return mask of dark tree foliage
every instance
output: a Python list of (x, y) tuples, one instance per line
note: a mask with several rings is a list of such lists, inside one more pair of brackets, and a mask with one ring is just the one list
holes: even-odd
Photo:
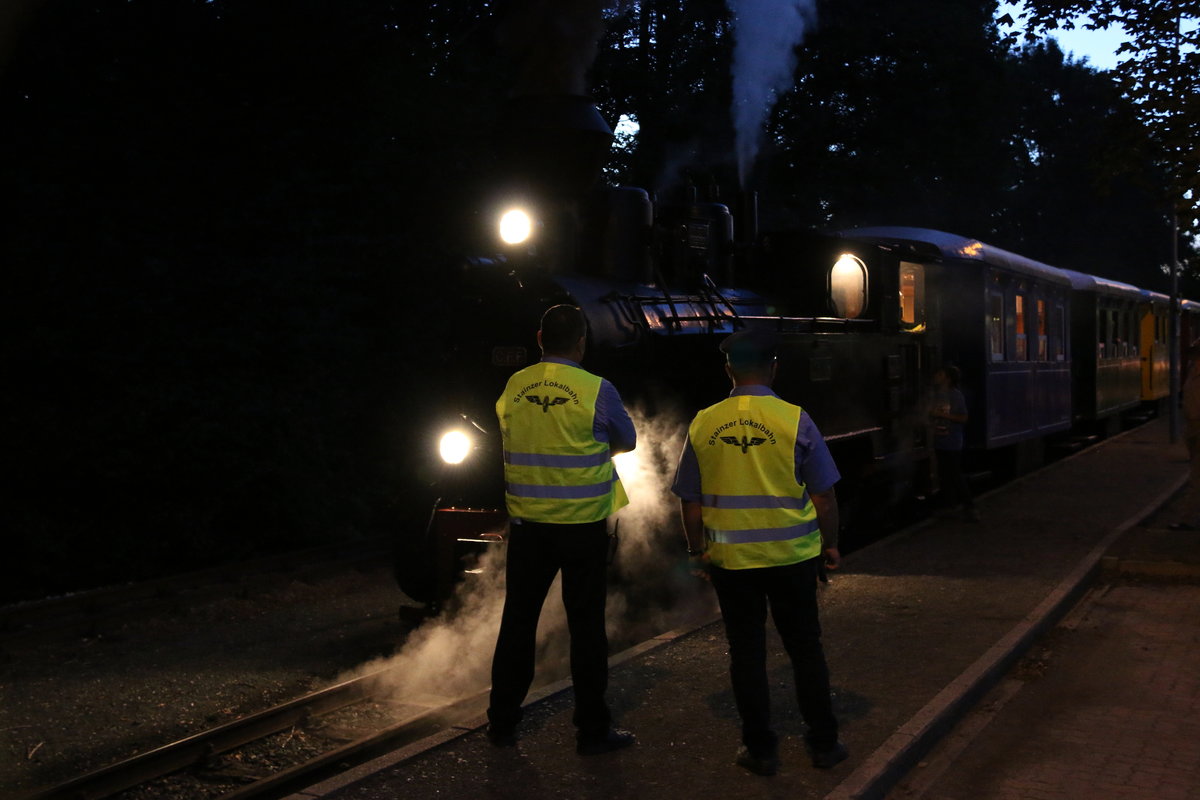
[(820, 3), (819, 26), (805, 42), (797, 69), (798, 87), (784, 99), (773, 123), (772, 137), (778, 148), (760, 172), (797, 207), (806, 222), (847, 227), (863, 224), (906, 224), (948, 229), (985, 239), (995, 200), (988, 187), (1011, 179), (1012, 145), (1002, 134), (1012, 109), (1001, 56), (990, 21), (992, 2), (944, 0), (881, 3), (865, 0)]
[(7, 313), (5, 423), (10, 432), (2, 525), (19, 540), (4, 588), (14, 597), (198, 566), (289, 548), (387, 532), (404, 483), (398, 452), (406, 446), (404, 404), (421, 364), (412, 359), (427, 317), (444, 307), (432, 291), (451, 233), (445, 224), (478, 172), (489, 95), (501, 93), (505, 74), (480, 20), (484, 2), (426, 10), (423, 19), (407, 4), (341, 0), (46, 0), (28, 8), (20, 34), (0, 57), (0, 170), (11, 209), (5, 239)]
[(699, 167), (717, 172), (731, 185), (736, 179), (732, 170), (733, 134), (730, 119), (732, 41), (729, 14), (724, 0), (647, 0), (624, 4), (608, 20), (607, 34), (592, 73), (596, 97), (606, 116), (615, 121), (622, 113), (636, 119), (641, 128), (635, 150), (613, 167), (620, 182), (655, 190), (666, 188), (682, 177), (681, 170)]
[(1061, 28), (1073, 28), (1078, 18), (1084, 27), (1092, 30), (1119, 27), (1124, 39), (1118, 49), (1119, 60), (1111, 75), (1126, 96), (1133, 101), (1145, 126), (1159, 145), (1159, 155), (1165, 179), (1159, 182), (1160, 203), (1175, 215), (1181, 231), (1192, 238), (1200, 234), (1200, 90), (1196, 84), (1200, 68), (1200, 0), (1026, 0), (1022, 16), (1027, 23), (1026, 39)]
[(1009, 82), (1017, 88), (1019, 114), (1011, 131), (1016, 145), (1016, 180), (1006, 193), (1003, 217), (996, 220), (997, 236), (1014, 250), (1055, 265), (1104, 276), (1163, 291), (1169, 289), (1169, 277), (1159, 268), (1170, 260), (1166, 221), (1157, 197), (1166, 178), (1155, 158), (1155, 148), (1130, 103), (1121, 98), (1119, 89), (1107, 75), (1066, 61), (1054, 42), (1027, 47), (1009, 63)]

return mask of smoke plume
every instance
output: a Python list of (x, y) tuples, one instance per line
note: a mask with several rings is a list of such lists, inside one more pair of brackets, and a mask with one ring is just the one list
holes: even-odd
[(758, 152), (764, 121), (780, 96), (792, 87), (796, 60), (794, 49), (801, 41), (808, 27), (816, 18), (815, 0), (726, 0), (734, 19), (735, 46), (733, 64), (733, 110), (739, 178), (744, 186)]
[[(607, 615), (609, 638), (614, 649), (621, 649), (665, 631), (709, 618), (716, 612), (713, 594), (705, 584), (688, 574), (682, 554), (684, 546), (678, 519), (678, 501), (669, 491), (684, 433), (684, 424), (678, 416), (650, 416), (631, 408), (639, 441), (635, 452), (618, 456), (617, 468), (632, 502), (612, 519), (619, 543), (610, 581)], [(416, 630), (395, 655), (363, 665), (353, 675), (379, 672), (381, 685), (397, 700), (421, 704), (446, 702), (486, 690), (490, 682), (490, 667), (504, 601), (504, 547), (486, 549), (469, 575), (459, 585), (445, 615), (429, 621)], [(568, 675), (569, 640), (558, 578), (550, 590), (539, 621), (537, 665), (539, 683)]]

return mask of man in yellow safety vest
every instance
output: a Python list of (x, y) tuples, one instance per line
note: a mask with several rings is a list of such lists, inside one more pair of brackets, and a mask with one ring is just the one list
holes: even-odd
[(578, 753), (585, 755), (605, 753), (633, 744), (634, 735), (614, 728), (606, 701), (608, 644), (605, 623), (608, 536), (606, 517), (629, 502), (611, 460), (614, 454), (632, 450), (637, 442), (634, 427), (613, 384), (580, 368), (586, 342), (586, 320), (578, 306), (557, 305), (545, 311), (537, 336), (543, 359), (513, 374), (496, 405), (503, 445), (507, 511), (510, 518), (506, 570), (506, 595), (493, 662), (487, 736), (497, 746), (515, 745), (522, 704), (534, 678), (537, 623), (545, 597), (558, 571), (562, 571), (562, 595), (571, 637), (571, 672), (574, 685)]
[(690, 426), (672, 490), (679, 496), (689, 554), (704, 560), (720, 605), (730, 649), (730, 675), (742, 726), (742, 745), (734, 763), (760, 775), (774, 775), (779, 768), (778, 738), (770, 726), (765, 624), (768, 607), (792, 664), (798, 703), (808, 729), (805, 739), (814, 767), (831, 768), (849, 755), (840, 741), (830, 695), (829, 674), (822, 646), (816, 595), (818, 569), (823, 556), (832, 568), (839, 564), (837, 503), (833, 487), (840, 476), (821, 434), (804, 410), (779, 398), (770, 388), (775, 378), (777, 338), (766, 332), (745, 331), (728, 336), (721, 344), (734, 387), (728, 398), (697, 413)]

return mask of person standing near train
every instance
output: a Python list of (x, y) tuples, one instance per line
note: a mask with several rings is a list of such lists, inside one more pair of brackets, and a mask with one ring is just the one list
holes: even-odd
[(974, 506), (972, 494), (963, 467), (963, 453), (965, 441), (965, 426), (968, 419), (968, 407), (961, 389), (961, 372), (958, 367), (948, 364), (938, 369), (933, 375), (933, 395), (929, 414), (933, 429), (933, 440), (940, 492), (943, 499), (942, 511), (947, 513), (954, 508), (961, 508), (962, 516), (969, 521), (978, 522), (979, 518)]
[(570, 668), (574, 686), (577, 751), (584, 756), (609, 752), (633, 744), (634, 735), (614, 727), (605, 697), (608, 674), (608, 644), (605, 618), (608, 547), (607, 517), (629, 502), (611, 459), (614, 454), (635, 449), (636, 431), (615, 386), (580, 367), (586, 344), (586, 319), (578, 306), (556, 305), (545, 311), (537, 334), (542, 360), (513, 374), (496, 405), (503, 445), (507, 511), (510, 518), (506, 570), (506, 593), (493, 661), (487, 736), (495, 746), (515, 746), (517, 725), (535, 672), (536, 632), (541, 609), (555, 576), (562, 571), (562, 596), (570, 633)]
[(849, 756), (838, 736), (838, 724), (832, 708), (828, 668), (823, 650), (816, 593), (819, 567), (823, 556), (831, 567), (839, 565), (838, 514), (834, 485), (841, 477), (820, 433), (806, 411), (779, 398), (771, 389), (776, 371), (776, 337), (762, 332), (739, 332), (728, 337), (720, 344), (734, 388), (728, 398), (697, 413), (689, 428), (672, 489), (679, 498), (689, 554), (705, 561), (723, 616), (730, 653), (730, 678), (742, 725), (742, 744), (734, 763), (759, 775), (774, 775), (779, 767), (778, 737), (771, 727), (766, 657), (766, 618), (768, 607), (792, 664), (799, 709), (809, 729), (804, 737), (814, 767), (831, 768)]

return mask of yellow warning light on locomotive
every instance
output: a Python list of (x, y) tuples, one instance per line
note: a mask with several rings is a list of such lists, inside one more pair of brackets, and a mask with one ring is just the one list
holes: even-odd
[(499, 234), (502, 241), (509, 245), (517, 245), (526, 242), (533, 233), (533, 221), (529, 213), (522, 209), (515, 208), (507, 211), (501, 216), (499, 223)]
[(443, 434), (439, 443), (439, 453), (444, 462), (454, 465), (462, 463), (468, 456), (472, 448), (471, 438), (460, 430), (452, 430)]

